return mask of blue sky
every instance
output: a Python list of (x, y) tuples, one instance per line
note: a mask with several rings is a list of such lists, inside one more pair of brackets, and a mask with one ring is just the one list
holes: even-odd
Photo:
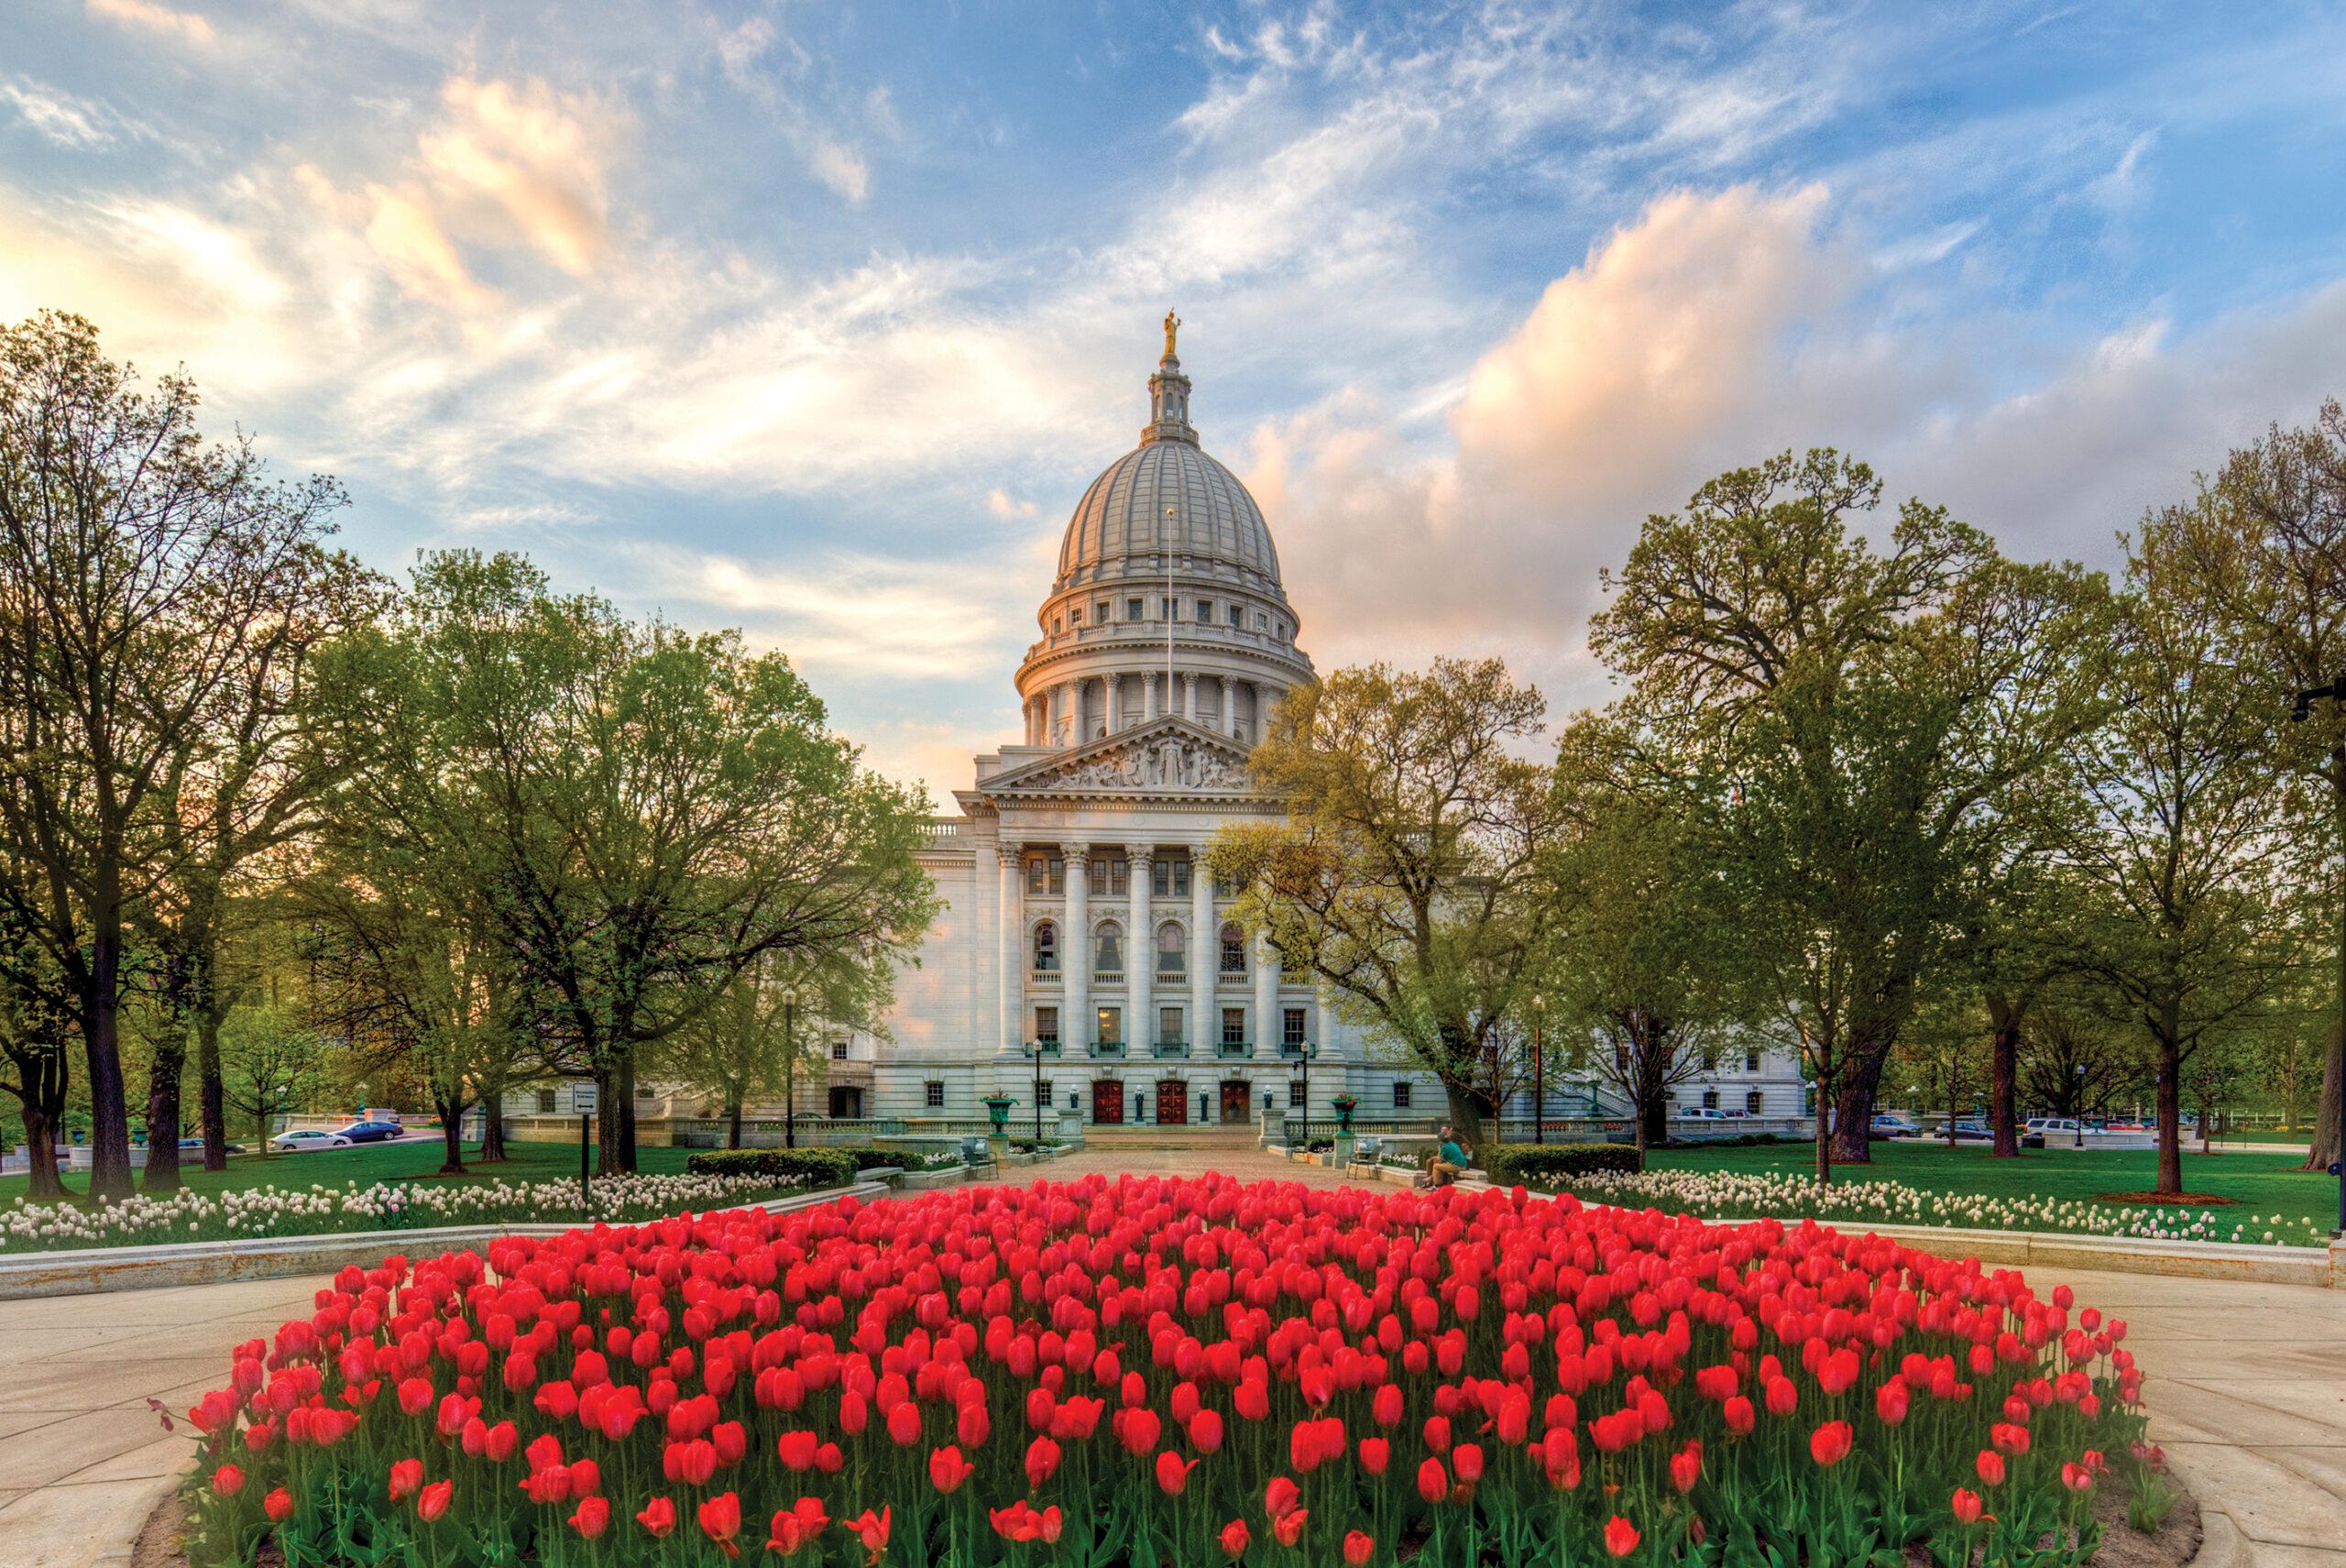
[(788, 651), (883, 767), (946, 792), (1017, 725), (1011, 680), (1075, 499), (1136, 436), (1161, 313), (1177, 305), (1204, 441), (1263, 500), (1317, 662), (1501, 652), (1565, 706), (1605, 695), (1581, 645), (1596, 570), (1706, 476), (1791, 445), (1837, 444), (2029, 554), (2111, 559), (2111, 535), (2272, 421), (2302, 422), (2346, 379), (2346, 19), (2334, 5), (1003, 5), (372, 0), (14, 0), (0, 10), (0, 318), (54, 304), (91, 314), (114, 349), (152, 368), (184, 362), (221, 425), (242, 424), (287, 469), (331, 469), (353, 493), (346, 540), (386, 571), (435, 543), (526, 548), (567, 584)]

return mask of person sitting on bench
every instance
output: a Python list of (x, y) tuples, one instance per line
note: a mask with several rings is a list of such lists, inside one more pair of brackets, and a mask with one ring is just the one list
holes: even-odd
[(1431, 1185), (1446, 1186), (1452, 1184), (1468, 1167), (1468, 1156), (1458, 1141), (1452, 1126), (1444, 1124), (1441, 1130), (1439, 1147), (1430, 1162)]

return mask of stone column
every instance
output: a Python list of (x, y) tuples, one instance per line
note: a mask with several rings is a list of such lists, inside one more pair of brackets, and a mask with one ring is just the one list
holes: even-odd
[(1254, 1009), (1253, 1036), (1259, 1051), (1266, 1043), (1270, 1044), (1275, 1057), (1279, 1034), (1278, 1002), (1278, 968), (1277, 959), (1266, 937), (1258, 934), (1252, 943)]
[(1103, 717), (1103, 731), (1110, 735), (1117, 733), (1123, 727), (1119, 688), (1120, 675), (1112, 672), (1105, 676), (1103, 684), (1105, 709)]
[(1002, 1031), (999, 905), (1001, 894), (1000, 859), (996, 843), (981, 839), (974, 848), (971, 891), (973, 949), (971, 955), (974, 1003), (970, 1028), (978, 1049), (1003, 1055), (1007, 1042)]
[(1158, 706), (1157, 675), (1154, 671), (1144, 672), (1142, 678), (1144, 683), (1144, 698), (1143, 721), (1152, 720), (1160, 716)]
[(1238, 683), (1226, 674), (1220, 677), (1221, 717), (1223, 734), (1234, 738), (1236, 730), (1235, 694)]
[(1089, 993), (1092, 959), (1089, 918), (1089, 844), (1079, 841), (1061, 846), (1067, 859), (1064, 948), (1063, 952), (1063, 990), (1067, 1016), (1062, 1019), (1062, 1040), (1069, 1039), (1069, 1023), (1075, 1025), (1076, 1037), (1088, 1045), (1093, 1036)]
[(1184, 672), (1182, 675), (1183, 685), (1182, 716), (1192, 722), (1196, 722), (1199, 717), (1197, 692), (1198, 675), (1196, 672)]
[(999, 1030), (1006, 1051), (1017, 1051), (1025, 1041), (1024, 1013), (1025, 973), (1024, 892), (1025, 887), (1024, 846), (1014, 839), (1000, 843), (1000, 895), (997, 901)]
[(1191, 1038), (1219, 1038), (1219, 1014), (1216, 1000), (1216, 958), (1218, 948), (1211, 879), (1202, 861), (1192, 857), (1190, 973), (1191, 1003), (1189, 1023)]
[(1126, 1037), (1155, 1042), (1156, 1033), (1152, 992), (1155, 944), (1151, 925), (1151, 844), (1140, 843), (1124, 846), (1128, 867), (1127, 1014)]

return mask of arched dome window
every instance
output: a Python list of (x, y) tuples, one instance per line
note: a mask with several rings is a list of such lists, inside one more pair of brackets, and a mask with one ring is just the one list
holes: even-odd
[(1186, 971), (1186, 938), (1183, 927), (1177, 922), (1168, 921), (1157, 928), (1156, 944), (1157, 974), (1161, 977), (1178, 977)]
[(1124, 969), (1124, 935), (1120, 925), (1113, 920), (1101, 923), (1095, 929), (1093, 964), (1094, 971), (1101, 974), (1120, 974)]
[(1224, 923), (1220, 931), (1220, 971), (1224, 974), (1244, 974), (1245, 970), (1245, 943), (1242, 928), (1234, 923)]
[(1033, 938), (1033, 968), (1039, 972), (1056, 972), (1058, 968), (1058, 938), (1055, 924), (1047, 920), (1036, 924)]

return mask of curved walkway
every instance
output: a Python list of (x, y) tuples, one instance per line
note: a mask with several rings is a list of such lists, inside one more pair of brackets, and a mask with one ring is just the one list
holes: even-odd
[[(224, 1376), (229, 1349), (308, 1310), (321, 1277), (0, 1303), (0, 1563), (9, 1568), (93, 1568), (120, 1549), (192, 1457), (185, 1429), (167, 1436), (146, 1400), (158, 1398), (175, 1416)], [(2207, 1509), (2233, 1521), (2257, 1568), (2346, 1568), (2346, 1290), (2111, 1273), (2061, 1272), (2084, 1300), (2129, 1321), (2130, 1342), (2146, 1369), (2153, 1438), (2164, 1445)], [(1091, 1172), (1187, 1175), (1216, 1170), (1241, 1177), (1338, 1185), (1337, 1173), (1271, 1157), (1244, 1142), (1196, 1137), (1180, 1144), (1142, 1139), (1096, 1146), (1071, 1158), (1006, 1173), (1015, 1182)]]

